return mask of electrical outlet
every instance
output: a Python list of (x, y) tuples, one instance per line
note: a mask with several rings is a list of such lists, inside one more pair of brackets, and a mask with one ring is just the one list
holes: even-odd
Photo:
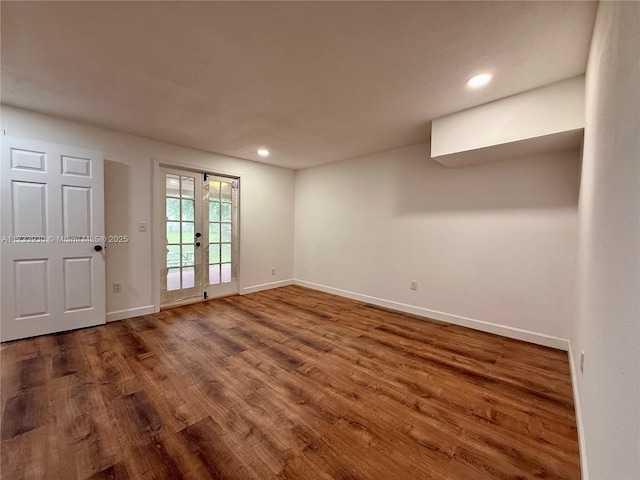
[(148, 230), (148, 226), (147, 222), (138, 222), (138, 228), (139, 232), (147, 232)]
[(271, 270), (271, 275), (275, 275), (276, 274), (276, 270), (277, 269), (273, 268)]
[(411, 281), (411, 290), (417, 290), (418, 286), (418, 282), (416, 281)]
[(580, 357), (580, 370), (582, 374), (584, 371), (584, 357), (585, 355), (583, 350), (581, 350)]
[(113, 293), (121, 293), (122, 291), (122, 283), (120, 282), (114, 282), (113, 285)]

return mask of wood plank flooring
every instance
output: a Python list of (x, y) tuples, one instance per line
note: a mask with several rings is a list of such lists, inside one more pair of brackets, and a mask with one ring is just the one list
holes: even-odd
[(1, 466), (3, 479), (386, 479), (576, 479), (580, 477), (576, 428), (567, 353), (433, 321), (425, 320), (300, 287), (292, 286), (243, 296), (230, 297), (88, 329), (8, 343), (2, 346), (1, 385)]

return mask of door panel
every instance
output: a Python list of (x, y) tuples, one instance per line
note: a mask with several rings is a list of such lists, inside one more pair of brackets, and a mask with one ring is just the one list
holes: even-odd
[(86, 187), (65, 186), (62, 187), (63, 195), (63, 233), (65, 237), (73, 238), (90, 236), (92, 235), (91, 226), (91, 189)]
[(91, 159), (79, 158), (66, 156), (62, 156), (62, 175), (70, 175), (86, 177), (91, 177)]
[(104, 245), (103, 159), (101, 152), (19, 138), (1, 137), (2, 149), (0, 192), (2, 203), (0, 226), (2, 237), (0, 267), (2, 298), (0, 329), (0, 340), (6, 341), (105, 323), (105, 290), (104, 249), (100, 252), (93, 250), (96, 244)]
[(206, 241), (205, 257), (207, 266), (206, 270), (205, 289), (208, 299), (237, 293), (237, 250), (238, 241), (237, 228), (238, 180), (233, 178), (218, 176), (208, 176), (205, 185), (208, 213), (205, 217), (207, 225), (203, 237)]
[(92, 291), (93, 291), (93, 257), (85, 257), (81, 258), (64, 258), (64, 269), (65, 303), (64, 307), (66, 312), (84, 309), (89, 309), (93, 307)]
[[(15, 286), (15, 319), (22, 319), (37, 316), (49, 315), (48, 300), (48, 259), (34, 259), (30, 260), (14, 260), (13, 270), (14, 274), (12, 279)], [(3, 302), (11, 300), (3, 298)]]
[(164, 306), (202, 299), (202, 246), (195, 246), (198, 242), (196, 236), (202, 214), (202, 190), (200, 173), (162, 168), (161, 173), (161, 179), (163, 187), (164, 240), (161, 250), (163, 253), (161, 275), (161, 304)]
[(46, 217), (46, 184), (15, 181), (11, 181), (11, 189), (13, 193), (12, 204), (13, 216), (13, 227), (12, 234), (18, 236), (47, 236), (47, 231), (45, 219)]
[(11, 149), (11, 168), (14, 170), (18, 170), (45, 171), (46, 165), (45, 160), (46, 156), (44, 152), (40, 152), (17, 149)]

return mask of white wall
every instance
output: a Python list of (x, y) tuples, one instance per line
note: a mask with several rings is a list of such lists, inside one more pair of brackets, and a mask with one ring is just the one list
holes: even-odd
[[(640, 2), (600, 2), (586, 76), (586, 117), (584, 153), (579, 210), (579, 243), (578, 258), (577, 315), (571, 338), (571, 344), (583, 430), (581, 435), (587, 449), (582, 452), (588, 459), (588, 477), (595, 479), (640, 479), (640, 99), (640, 28)], [(584, 373), (579, 370), (580, 350), (585, 352)]]
[(432, 120), (431, 157), (437, 157), (497, 145), (584, 128), (584, 76), (578, 76), (482, 105)]
[[(276, 282), (289, 283), (293, 276), (294, 171), (286, 169), (232, 158), (98, 128), (2, 105), (2, 126), (9, 135), (89, 148), (102, 151), (105, 159), (105, 225), (107, 235), (129, 235), (130, 241), (126, 244), (109, 244), (107, 250), (107, 311), (109, 320), (148, 312), (154, 301), (152, 282), (152, 233), (138, 233), (138, 221), (151, 222), (152, 158), (199, 167), (212, 171), (229, 172), (242, 175), (241, 193), (240, 286), (241, 292), (253, 291), (261, 285)], [(123, 292), (119, 294), (112, 293), (111, 285), (115, 280), (123, 283)], [(271, 275), (271, 267), (276, 268), (276, 276)]]
[[(572, 151), (448, 170), (429, 158), (429, 144), (420, 144), (296, 172), (295, 278), (298, 283), (494, 332), (565, 348), (572, 316), (574, 312), (579, 151)], [(410, 280), (419, 281), (418, 291), (410, 291)]]

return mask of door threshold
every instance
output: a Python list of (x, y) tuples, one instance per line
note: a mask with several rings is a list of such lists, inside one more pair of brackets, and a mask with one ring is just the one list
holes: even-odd
[(169, 309), (201, 303), (228, 297), (240, 295), (237, 292), (236, 293), (232, 293), (214, 297), (210, 297), (206, 299), (202, 298), (187, 300), (166, 305), (160, 305), (160, 311), (170, 310)]

